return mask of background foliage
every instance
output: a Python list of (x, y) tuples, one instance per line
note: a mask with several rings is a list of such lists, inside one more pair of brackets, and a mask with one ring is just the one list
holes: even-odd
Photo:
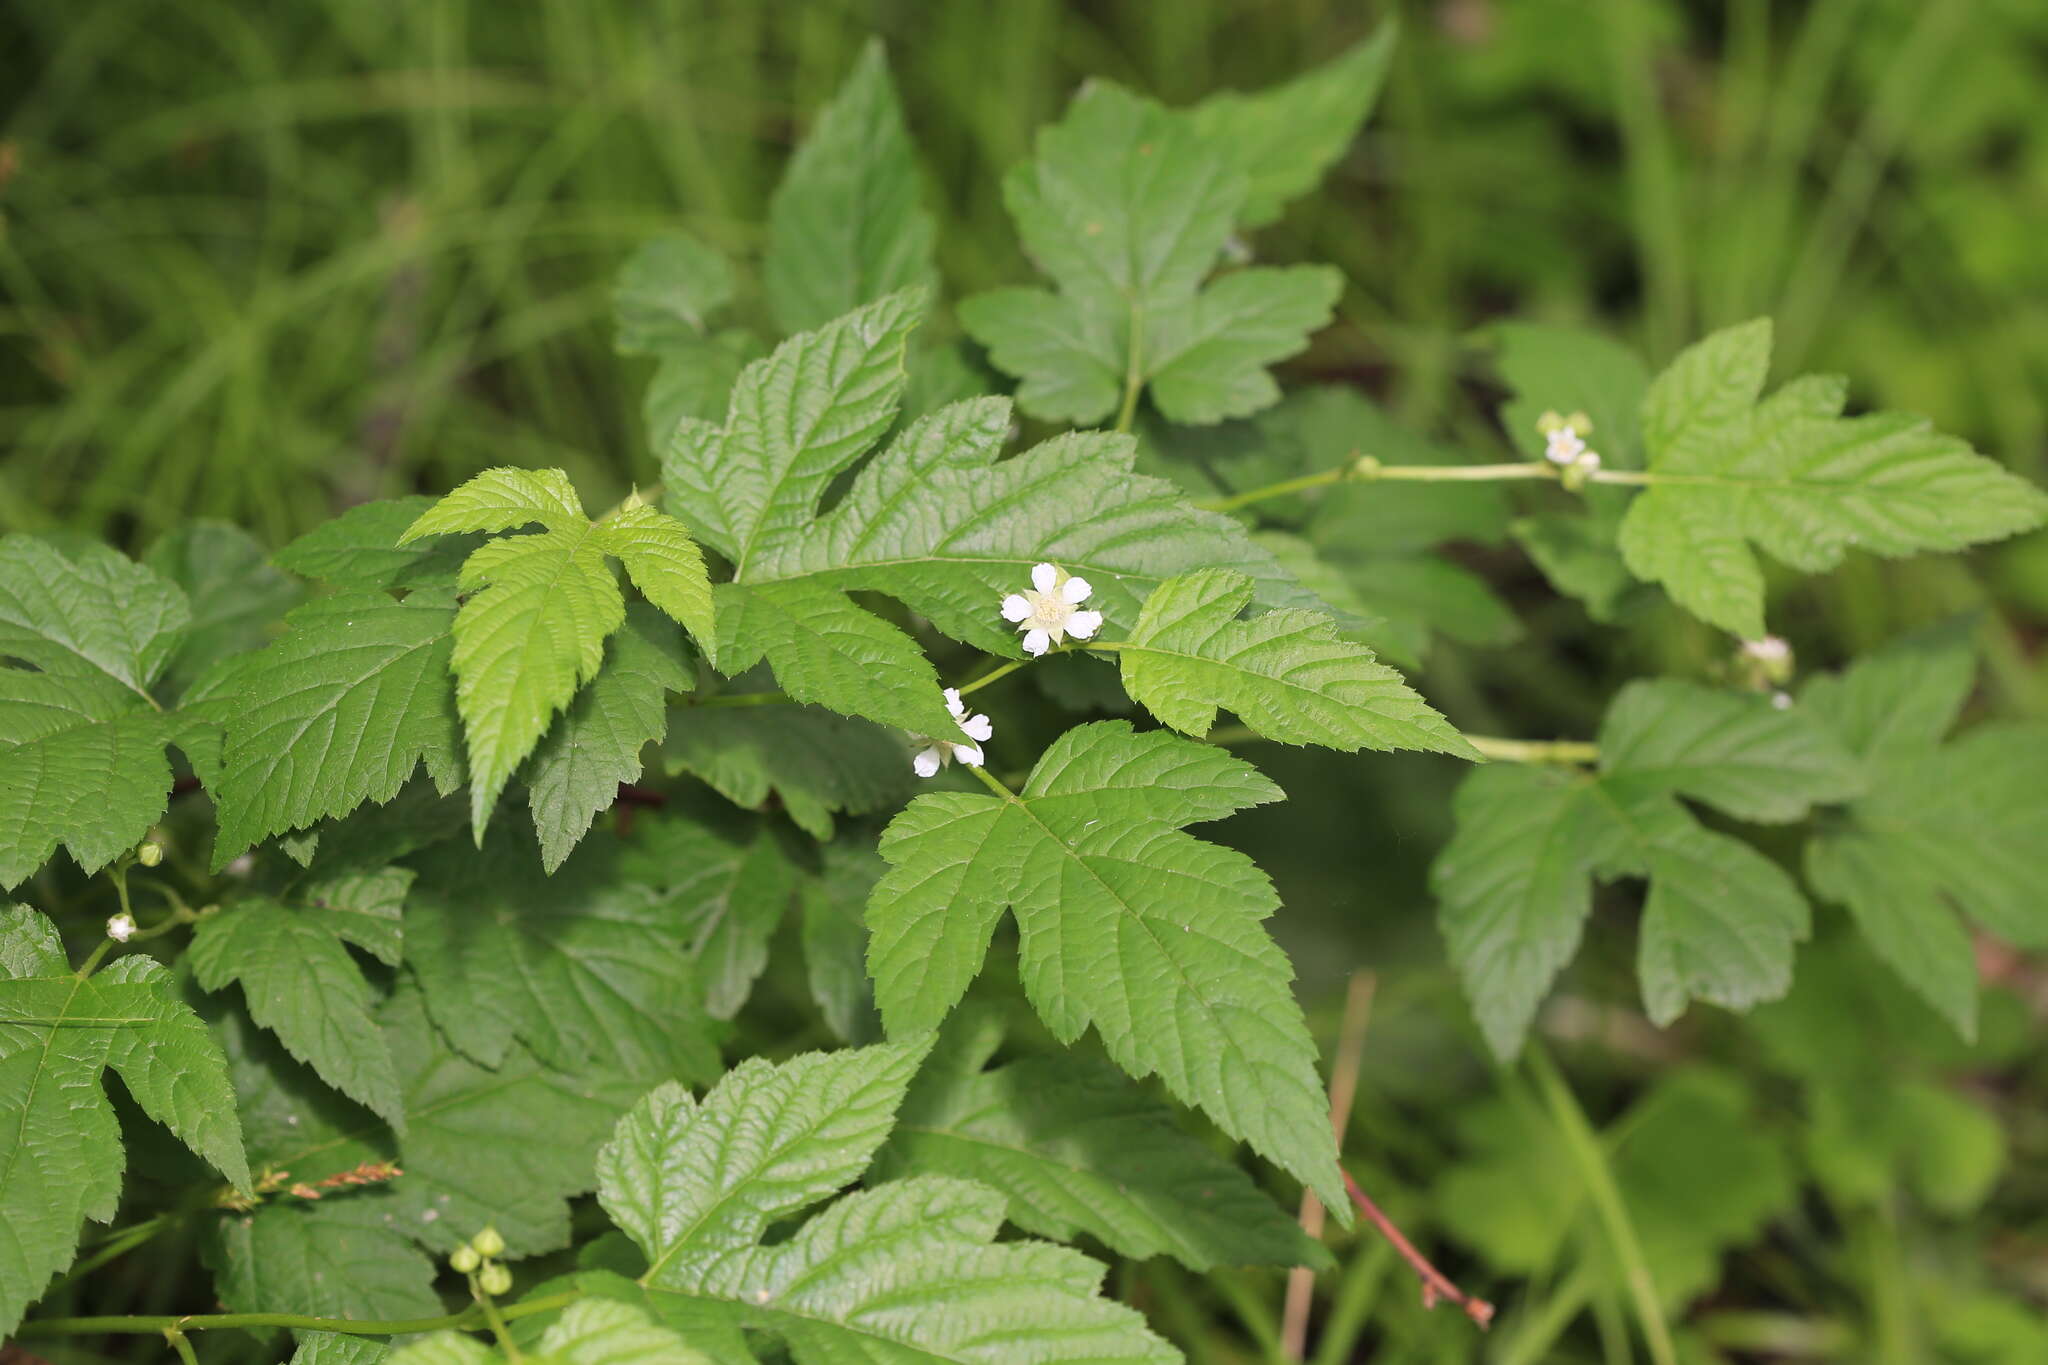
[[(1662, 364), (1696, 334), (1763, 313), (1778, 319), (1776, 373), (1845, 372), (1859, 407), (1915, 410), (2037, 481), (2048, 471), (2048, 261), (2036, 243), (2048, 196), (2048, 128), (2039, 111), (2048, 15), (2027, 1), (1816, 0), (1814, 4), (1443, 0), (1429, 5), (813, 5), (162, 5), (99, 0), (0, 14), (0, 355), (0, 530), (86, 531), (169, 564), (163, 533), (196, 515), (235, 520), (275, 547), (355, 502), (449, 488), (486, 466), (564, 467), (595, 509), (658, 477), (640, 406), (657, 339), (612, 333), (612, 275), (638, 244), (679, 225), (740, 258), (757, 254), (790, 147), (880, 34), (919, 150), (946, 298), (1033, 281), (1002, 201), (1002, 177), (1088, 74), (1186, 104), (1225, 86), (1262, 87), (1328, 60), (1398, 9), (1405, 29), (1377, 114), (1315, 194), (1293, 201), (1255, 240), (1260, 262), (1336, 266), (1335, 322), (1282, 375), (1308, 390), (1258, 466), (1221, 438), (1208, 465), (1221, 492), (1327, 464), (1357, 444), (1404, 461), (1508, 458), (1530, 415), (1500, 423), (1499, 318), (1595, 324)], [(1696, 1356), (1989, 1361), (2041, 1359), (2048, 1184), (2039, 961), (1979, 944), (1976, 1040), (1964, 1044), (1825, 909), (1791, 996), (1742, 1022), (1699, 1009), (1662, 1034), (1611, 1001), (1631, 999), (1632, 913), (1598, 905), (1580, 957), (1537, 1029), (1605, 1146), (1591, 1174), (1548, 1062), (1509, 1072), (1490, 1065), (1436, 931), (1425, 865), (1450, 834), (1451, 764), (1404, 756), (1341, 764), (1266, 744), (1250, 752), (1292, 798), (1217, 827), (1274, 873), (1287, 912), (1275, 922), (1327, 1058), (1348, 974), (1365, 966), (1380, 977), (1345, 1157), (1417, 1235), (1504, 1307), (1487, 1359), (1600, 1359), (1623, 1336), (1627, 1287), (1600, 1235), (1604, 1190), (1624, 1202)], [(1380, 648), (1464, 729), (1586, 738), (1625, 679), (1720, 670), (1726, 641), (1668, 607), (1613, 593), (1600, 617), (1552, 595), (1521, 550), (1570, 533), (1496, 492), (1427, 502), (1329, 498), (1292, 518), (1304, 538), (1351, 553), (1382, 588)], [(2039, 535), (1959, 560), (1850, 560), (1828, 578), (1774, 584), (1773, 621), (1813, 672), (1916, 628), (1977, 609), (1986, 668), (1966, 701), (1972, 720), (2047, 712), (2048, 549)], [(1318, 1348), (1323, 1359), (1470, 1359), (1470, 1325), (1420, 1311), (1381, 1244), (1340, 1232)], [(1273, 1352), (1278, 1275), (1126, 1262), (1115, 1287), (1198, 1360), (1258, 1359)], [(92, 1303), (53, 1298), (52, 1311), (158, 1311), (208, 1293), (177, 1234), (94, 1275)], [(731, 320), (770, 335), (822, 323), (853, 302), (774, 276), (731, 282)], [(762, 1002), (734, 1020), (741, 1047), (789, 1052), (804, 958), (775, 952)], [(1102, 1240), (1127, 1255), (1200, 1230), (1138, 1223)], [(363, 1098), (443, 1082), (365, 1065)], [(1851, 824), (1814, 880), (1857, 875)], [(333, 942), (306, 950), (360, 993), (361, 972)], [(761, 775), (700, 773), (722, 792), (758, 802)], [(630, 1037), (622, 1044), (689, 1055), (703, 1040)], [(572, 1056), (575, 1038), (520, 1037), (539, 1056)], [(1419, 551), (1450, 539), (1453, 575)], [(251, 837), (292, 822), (248, 811)], [(290, 602), (242, 604), (258, 623)]]

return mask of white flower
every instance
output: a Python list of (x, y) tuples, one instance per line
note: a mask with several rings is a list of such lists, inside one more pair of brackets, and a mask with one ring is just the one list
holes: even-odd
[(107, 922), (106, 931), (108, 936), (117, 942), (126, 943), (137, 931), (138, 925), (129, 912), (121, 912), (111, 917)]
[(1773, 693), (1770, 700), (1773, 707), (1779, 710), (1789, 710), (1793, 704), (1793, 699), (1790, 694), (1782, 690), (1778, 690)]
[(969, 715), (958, 691), (950, 688), (943, 692), (948, 709), (970, 742), (921, 736), (913, 737), (919, 749), (913, 759), (913, 768), (919, 777), (930, 778), (954, 760), (976, 768), (983, 766), (984, 756), (980, 744), (992, 739), (993, 729), (991, 719), (985, 714)]
[(1575, 464), (1586, 451), (1585, 442), (1571, 426), (1559, 426), (1546, 434), (1546, 457), (1554, 463), (1561, 465)]
[(1024, 630), (1023, 649), (1032, 656), (1043, 655), (1052, 645), (1062, 643), (1067, 635), (1085, 641), (1098, 631), (1104, 621), (1101, 612), (1078, 609), (1093, 591), (1087, 580), (1072, 575), (1050, 563), (1039, 563), (1032, 570), (1033, 589), (1005, 596), (1000, 607), (1003, 618)]
[(1743, 655), (1767, 663), (1789, 660), (1791, 651), (1788, 643), (1781, 637), (1767, 635), (1759, 639), (1743, 642), (1741, 648)]

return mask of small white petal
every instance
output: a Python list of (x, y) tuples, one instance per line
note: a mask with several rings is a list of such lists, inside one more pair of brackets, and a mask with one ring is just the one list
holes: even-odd
[(1014, 623), (1024, 621), (1032, 612), (1032, 607), (1028, 600), (1020, 594), (1013, 593), (1005, 597), (1001, 604), (1001, 614), (1005, 620)]
[(1061, 586), (1061, 594), (1065, 602), (1072, 604), (1078, 604), (1084, 601), (1091, 595), (1092, 589), (1087, 580), (1077, 577), (1071, 577)]
[(938, 747), (934, 745), (917, 753), (913, 760), (914, 771), (920, 778), (930, 778), (937, 774), (941, 766), (941, 753)]
[(992, 722), (986, 714), (977, 714), (961, 719), (961, 729), (973, 740), (985, 742), (991, 740), (993, 732)]
[(951, 747), (955, 759), (965, 765), (975, 767), (983, 766), (984, 755), (982, 750), (976, 745), (954, 743)]
[(1043, 655), (1050, 647), (1050, 637), (1046, 629), (1035, 628), (1026, 632), (1021, 645), (1027, 654), (1035, 656)]
[(123, 912), (109, 918), (106, 928), (107, 936), (118, 942), (127, 942), (137, 931), (137, 923), (130, 914)]
[(964, 718), (966, 713), (964, 704), (957, 689), (948, 688), (943, 691), (944, 699), (949, 711), (956, 720)]
[(1058, 569), (1052, 564), (1042, 562), (1034, 566), (1031, 572), (1031, 576), (1034, 587), (1040, 594), (1048, 594), (1054, 592), (1057, 582)]
[(1100, 629), (1104, 619), (1102, 613), (1090, 610), (1077, 610), (1072, 613), (1065, 624), (1065, 630), (1076, 638), (1084, 640), (1090, 638)]

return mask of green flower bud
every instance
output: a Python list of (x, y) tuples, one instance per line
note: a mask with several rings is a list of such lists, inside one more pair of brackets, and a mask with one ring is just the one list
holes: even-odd
[(136, 860), (143, 868), (154, 868), (161, 864), (164, 854), (163, 845), (153, 840), (142, 842), (136, 850)]
[(471, 1244), (480, 1255), (487, 1259), (501, 1255), (505, 1250), (505, 1243), (501, 1235), (492, 1226), (488, 1226), (472, 1239)]
[(500, 1263), (492, 1262), (484, 1266), (478, 1276), (479, 1287), (485, 1294), (496, 1296), (506, 1294), (512, 1288), (512, 1275), (508, 1268)]
[(450, 1265), (457, 1273), (468, 1274), (476, 1271), (482, 1262), (482, 1258), (473, 1246), (466, 1244), (457, 1248), (449, 1258)]

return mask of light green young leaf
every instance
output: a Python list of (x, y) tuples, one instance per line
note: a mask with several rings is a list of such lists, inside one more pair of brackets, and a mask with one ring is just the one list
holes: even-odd
[(0, 889), (18, 885), (63, 845), (88, 874), (138, 842), (164, 811), (172, 773), (162, 750), (174, 733), (147, 692), (182, 644), (190, 617), (185, 598), (176, 585), (113, 551), (92, 545), (69, 554), (31, 536), (0, 537)]
[(871, 38), (841, 89), (817, 116), (771, 199), (763, 278), (776, 323), (787, 334), (815, 328), (884, 295), (928, 282), (933, 275), (934, 218), (920, 206), (920, 181), (914, 152), (891, 81), (882, 42)]
[(1294, 1217), (1257, 1188), (1242, 1170), (1181, 1129), (1169, 1108), (1111, 1068), (1065, 1054), (1038, 1055), (985, 1070), (1003, 1037), (1003, 1021), (991, 1012), (969, 1009), (955, 1013), (905, 1101), (889, 1144), (876, 1161), (883, 1177), (923, 1173), (953, 1175), (986, 1184), (1008, 1196), (1008, 1220), (1034, 1235), (1070, 1242), (1085, 1231), (1127, 1258), (1171, 1255), (1196, 1272), (1224, 1265), (1328, 1263), (1328, 1255), (1303, 1233)]
[(342, 925), (322, 911), (257, 899), (243, 901), (203, 920), (194, 931), (188, 955), (200, 986), (211, 993), (239, 981), (251, 1018), (274, 1033), (292, 1055), (313, 1068), (328, 1083), (402, 1130), (405, 1120), (399, 1080), (391, 1054), (374, 1020), (376, 994), (342, 943)]
[(1806, 874), (1821, 897), (1846, 905), (1876, 952), (1967, 1039), (1975, 1036), (1978, 987), (1976, 956), (1959, 914), (2018, 947), (2048, 946), (2048, 920), (2038, 890), (2048, 876), (2048, 793), (2039, 777), (2048, 758), (2048, 728), (2034, 723), (1984, 726), (1943, 745), (1938, 739), (1959, 713), (1974, 676), (1974, 656), (1967, 633), (1954, 628), (1907, 639), (1858, 662), (1838, 678), (1815, 680), (1803, 703), (1861, 752), (1870, 773), (1870, 788), (1840, 819), (1824, 824), (1807, 847)]
[(634, 781), (642, 774), (642, 750), (649, 742), (659, 743), (667, 728), (666, 693), (691, 691), (695, 681), (674, 626), (652, 610), (636, 606), (628, 608), (627, 625), (610, 639), (604, 668), (536, 748), (526, 772), (530, 806), (546, 872), (553, 873), (588, 830), (594, 817), (614, 804), (620, 784)]
[(1169, 420), (1206, 423), (1248, 414), (1279, 398), (1266, 366), (1303, 349), (1309, 333), (1327, 321), (1341, 284), (1336, 272), (1321, 267), (1245, 268), (1203, 289), (1247, 200), (1247, 180), (1186, 118), (1105, 82), (1086, 86), (1061, 122), (1040, 132), (1035, 159), (1014, 169), (1005, 179), (1005, 199), (1026, 251), (1059, 289), (1001, 289), (967, 300), (960, 308), (962, 324), (990, 350), (993, 363), (1022, 380), (1017, 401), (1028, 413), (1049, 420), (1096, 425), (1115, 411), (1128, 386), (1154, 382), (1153, 400)]
[(935, 1027), (978, 972), (997, 921), (1007, 907), (1019, 920), (1021, 973), (1027, 993), (1056, 1036), (1069, 1043), (1093, 1023), (1113, 1061), (1136, 1078), (1159, 1073), (1171, 1090), (1313, 1188), (1339, 1218), (1348, 1217), (1312, 1041), (1290, 989), (1291, 967), (1260, 923), (1279, 905), (1265, 876), (1241, 853), (1194, 839), (1177, 828), (1279, 797), (1247, 764), (1166, 734), (1137, 735), (1122, 721), (1070, 729), (1041, 759), (1019, 797), (954, 793), (920, 796), (890, 823), (880, 849), (892, 866), (869, 900), (870, 968), (884, 1020), (893, 1034)]
[(107, 1059), (139, 1106), (229, 1179), (237, 1190), (249, 1191), (251, 1182), (225, 1056), (205, 1022), (180, 999), (170, 971), (152, 957), (139, 953), (116, 960), (95, 976), (96, 983), (148, 985), (151, 1023), (113, 1031)]
[(708, 319), (731, 300), (736, 287), (732, 267), (725, 255), (684, 232), (672, 232), (643, 243), (620, 270), (613, 292), (616, 349), (622, 354), (664, 354), (678, 347), (693, 348), (704, 336)]
[[(715, 1074), (717, 1062), (701, 1007), (703, 989), (685, 944), (703, 909), (693, 898), (623, 876), (617, 841), (601, 835), (585, 840), (554, 878), (532, 876), (532, 844), (510, 831), (491, 837), (483, 857), (448, 844), (419, 855), (420, 876), (407, 901), (407, 961), (436, 1024), (460, 1051), (488, 1067), (500, 1067), (515, 1041), (530, 1047), (546, 1064), (570, 1073), (592, 1066), (649, 1083), (669, 1076)], [(664, 869), (662, 879), (695, 876), (688, 867)]]
[(1342, 640), (1328, 615), (1286, 608), (1246, 620), (1238, 619), (1253, 595), (1250, 580), (1228, 570), (1209, 570), (1166, 580), (1151, 594), (1131, 633), (1116, 651), (1129, 695), (1166, 723), (1197, 738), (1209, 732), (1219, 706), (1228, 708), (1260, 735), (1288, 743), (1317, 744), (1341, 750), (1409, 748), (1479, 757), (1449, 724), (1364, 647)]
[(1892, 412), (1842, 419), (1846, 387), (1841, 380), (1808, 376), (1757, 402), (1769, 358), (1770, 325), (1758, 321), (1716, 334), (1680, 355), (1652, 385), (1643, 407), (1650, 472), (1667, 477), (1636, 499), (1621, 527), (1620, 545), (1637, 576), (1662, 583), (1677, 601), (1710, 623), (1752, 639), (1764, 630), (1762, 578), (1751, 544), (1809, 574), (1832, 568), (1851, 547), (1892, 558), (1930, 550), (1954, 550), (2032, 529), (2048, 519), (2048, 496), (1920, 419)]
[(835, 813), (862, 814), (895, 806), (907, 795), (912, 780), (908, 749), (901, 734), (817, 707), (778, 706), (692, 708), (671, 730), (662, 749), (671, 771), (696, 775), (733, 804), (762, 810), (772, 797), (799, 827), (822, 841), (832, 838)]
[(1243, 227), (1259, 227), (1278, 218), (1286, 202), (1311, 190), (1351, 144), (1377, 100), (1399, 35), (1399, 19), (1389, 16), (1371, 37), (1315, 70), (1282, 85), (1252, 94), (1229, 92), (1213, 95), (1184, 113), (1206, 146), (1246, 177), (1247, 195), (1237, 219)]
[(71, 1261), (84, 1218), (106, 1223), (117, 1211), (124, 1160), (118, 1125), (99, 1080), (122, 1020), (151, 1018), (153, 994), (146, 986), (92, 983), (71, 974), (53, 925), (35, 910), (17, 906), (0, 910), (0, 1116), (0, 1312), (0, 1334), (11, 1334), (26, 1308)]
[(971, 1362), (982, 1365), (1026, 1355), (1040, 1362), (1169, 1362), (1177, 1358), (1130, 1310), (1098, 1298), (1102, 1268), (1076, 1253), (1037, 1242), (993, 1244), (1004, 1202), (995, 1192), (939, 1177), (918, 1177), (842, 1198), (770, 1247), (757, 1244), (770, 1224), (817, 1203), (859, 1175), (885, 1137), (927, 1041), (832, 1054), (808, 1054), (777, 1066), (755, 1058), (742, 1063), (700, 1103), (676, 1085), (658, 1089), (627, 1117), (599, 1159), (600, 1202), (647, 1256), (643, 1301), (658, 1317), (726, 1362), (754, 1361), (742, 1328), (780, 1336), (799, 1365), (861, 1360)]
[(1800, 819), (1814, 805), (1843, 801), (1859, 793), (1865, 783), (1860, 764), (1808, 707), (1778, 708), (1762, 694), (1715, 689), (1675, 679), (1633, 682), (1616, 697), (1603, 720), (1598, 743), (1602, 773), (1628, 777), (1637, 788), (1665, 790), (1709, 803), (1741, 819), (1775, 824)]
[(711, 595), (701, 556), (681, 525), (650, 507), (634, 506), (593, 524), (562, 471), (502, 468), (485, 471), (453, 491), (406, 529), (400, 543), (449, 532), (500, 532), (538, 523), (542, 532), (486, 542), (465, 560), (459, 584), (470, 595), (455, 617), (452, 663), (469, 764), (473, 825), (479, 844), (496, 800), (513, 771), (535, 747), (552, 719), (599, 670), (606, 639), (624, 623), (624, 601), (605, 556), (619, 557), (642, 594), (708, 645), (713, 633)]

